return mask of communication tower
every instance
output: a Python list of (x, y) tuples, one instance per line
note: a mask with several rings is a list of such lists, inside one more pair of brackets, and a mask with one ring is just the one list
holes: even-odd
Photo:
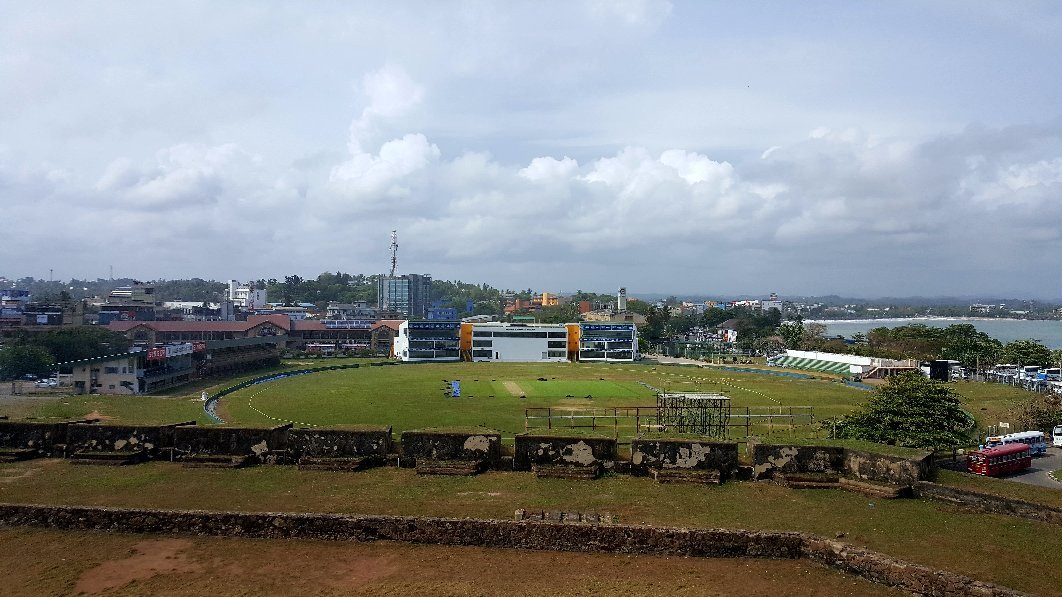
[(397, 252), (398, 248), (397, 235), (397, 230), (391, 230), (391, 239), (390, 250), (391, 256), (390, 260), (391, 264), (389, 277), (394, 277), (396, 272), (397, 264)]

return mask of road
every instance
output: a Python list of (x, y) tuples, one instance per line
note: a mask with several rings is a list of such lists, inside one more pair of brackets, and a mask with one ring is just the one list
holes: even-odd
[(1046, 455), (1032, 459), (1032, 466), (1026, 471), (1020, 474), (1010, 475), (1004, 479), (1028, 484), (1058, 489), (1062, 489), (1062, 483), (1051, 478), (1048, 473), (1055, 470), (1062, 470), (1062, 448), (1049, 447)]

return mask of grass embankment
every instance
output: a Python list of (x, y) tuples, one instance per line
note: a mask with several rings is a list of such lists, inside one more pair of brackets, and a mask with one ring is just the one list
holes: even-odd
[(1007, 498), (1017, 499), (1062, 509), (1062, 482), (1058, 488), (1049, 488), (995, 478), (958, 472), (945, 469), (939, 469), (936, 482), (942, 485), (971, 490)]
[(1011, 386), (1001, 384), (977, 382), (961, 381), (950, 385), (960, 397), (960, 401), (964, 409), (974, 416), (981, 427), (986, 427), (996, 424), (1000, 421), (1014, 421), (1014, 413), (1019, 405), (1040, 396), (1039, 394)]
[(509, 519), (517, 508), (611, 512), (621, 523), (804, 531), (823, 536), (845, 533), (844, 540), (897, 557), (1040, 594), (1052, 594), (1062, 582), (1062, 536), (1057, 527), (1016, 518), (968, 512), (946, 504), (920, 500), (879, 500), (834, 490), (794, 491), (768, 483), (727, 483), (718, 487), (661, 485), (644, 478), (617, 476), (590, 482), (538, 479), (529, 473), (493, 472), (476, 477), (419, 477), (410, 469), (385, 468), (354, 474), (297, 471), (294, 467), (276, 466), (234, 470), (187, 469), (168, 463), (152, 463), (135, 467), (78, 467), (56, 459), (0, 465), (0, 501), (60, 504), (193, 509), (229, 509), (251, 511), (304, 511)]
[(806, 561), (690, 558), (544, 552), (444, 546), (205, 537), (156, 538), (112, 533), (74, 533), (43, 529), (13, 528), (0, 530), (0, 575), (7, 595), (62, 595), (104, 592), (109, 595), (503, 595), (699, 596), (704, 595), (793, 595), (801, 597), (845, 595), (897, 595), (901, 593)]

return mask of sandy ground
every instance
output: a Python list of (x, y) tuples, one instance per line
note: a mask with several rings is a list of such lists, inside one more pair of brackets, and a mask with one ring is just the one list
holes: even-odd
[(4, 578), (5, 596), (71, 594), (94, 595), (297, 595), (545, 595), (702, 596), (706, 595), (779, 596), (890, 595), (898, 592), (806, 562), (785, 560), (713, 559), (566, 553), (400, 544), (190, 537), (161, 537), (19, 528), (0, 528), (0, 577)]

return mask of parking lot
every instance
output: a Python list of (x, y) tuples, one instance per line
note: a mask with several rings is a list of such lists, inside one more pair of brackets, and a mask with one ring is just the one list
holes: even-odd
[(1062, 489), (1062, 483), (1056, 481), (1049, 476), (1049, 472), (1062, 469), (1062, 448), (1054, 447), (1048, 447), (1047, 455), (1033, 458), (1031, 468), (1019, 474), (1010, 475), (1006, 479), (1033, 485)]

